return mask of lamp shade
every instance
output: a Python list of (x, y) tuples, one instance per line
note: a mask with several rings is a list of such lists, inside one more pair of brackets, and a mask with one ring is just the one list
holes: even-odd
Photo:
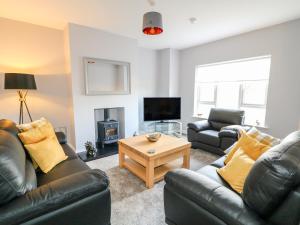
[(7, 89), (17, 89), (22, 90), (37, 89), (35, 81), (34, 75), (30, 74), (16, 73), (5, 73), (5, 83), (4, 88)]
[(144, 14), (143, 19), (143, 33), (147, 34), (148, 35), (156, 35), (162, 33), (163, 31), (162, 21), (162, 17), (160, 13), (151, 11), (153, 12), (148, 12)]

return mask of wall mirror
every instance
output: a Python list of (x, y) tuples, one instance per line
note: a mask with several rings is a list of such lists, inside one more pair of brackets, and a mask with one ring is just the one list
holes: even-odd
[(86, 95), (120, 95), (130, 94), (130, 86), (131, 81), (130, 76), (130, 63), (126, 62), (116, 61), (104, 59), (90, 58), (84, 58), (85, 77), (85, 81)]

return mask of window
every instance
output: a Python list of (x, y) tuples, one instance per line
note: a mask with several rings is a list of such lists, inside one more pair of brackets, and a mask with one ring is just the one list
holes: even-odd
[(195, 73), (195, 95), (194, 114), (199, 116), (208, 117), (211, 107), (217, 107), (235, 109), (241, 109), (245, 111), (245, 123), (249, 125), (265, 126), (265, 119), (267, 98), (267, 94), (271, 60), (271, 56), (266, 56), (254, 58), (220, 63), (197, 66)]

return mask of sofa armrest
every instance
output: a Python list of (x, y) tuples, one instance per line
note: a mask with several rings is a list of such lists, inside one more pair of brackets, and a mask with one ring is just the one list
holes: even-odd
[(224, 127), (220, 130), (219, 135), (220, 138), (225, 137), (234, 138), (238, 139), (239, 135), (239, 132), (240, 134), (241, 130), (243, 130), (247, 132), (251, 127), (247, 126), (237, 125), (229, 125)]
[(62, 178), (41, 186), (12, 201), (7, 204), (0, 207), (0, 224), (4, 224), (8, 225), (13, 224), (20, 224), (23, 222), (66, 206), (80, 200), (107, 190), (109, 185), (109, 181), (105, 173), (99, 170), (87, 170), (82, 172), (73, 174), (69, 176)]
[(265, 223), (256, 213), (247, 207), (240, 196), (236, 193), (230, 189), (203, 175), (186, 169), (177, 169), (167, 173), (165, 177), (166, 184), (165, 189), (167, 190), (171, 190), (181, 196), (193, 202), (202, 208), (226, 223), (227, 224), (234, 224), (238, 225), (251, 224), (256, 225)]
[(198, 132), (204, 130), (210, 129), (210, 123), (206, 120), (200, 120), (202, 121), (198, 121), (190, 123), (187, 124), (188, 128), (192, 129)]

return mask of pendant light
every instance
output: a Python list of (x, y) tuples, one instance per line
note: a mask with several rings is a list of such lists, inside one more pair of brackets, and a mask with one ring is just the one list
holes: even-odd
[[(147, 35), (157, 35), (162, 33), (163, 31), (162, 20), (162, 16), (160, 13), (152, 11), (145, 13), (143, 17), (143, 33)], [(156, 3), (152, 0), (149, 0), (150, 5), (152, 6)]]

